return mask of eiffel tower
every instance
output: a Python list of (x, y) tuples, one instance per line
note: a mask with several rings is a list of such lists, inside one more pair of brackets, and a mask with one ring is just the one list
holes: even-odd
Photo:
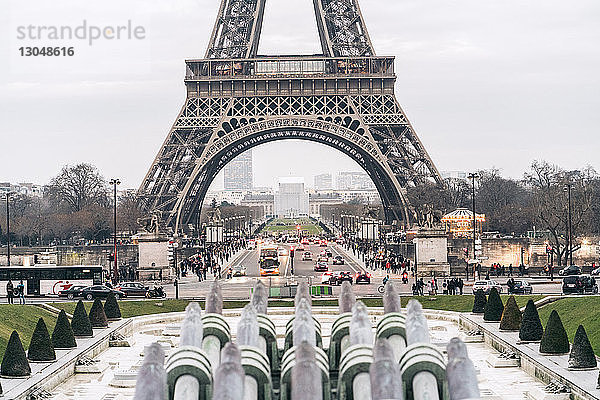
[(184, 230), (197, 220), (208, 188), (219, 171), (236, 156), (255, 146), (277, 140), (303, 139), (334, 147), (356, 161), (371, 177), (381, 198), (387, 223), (410, 223), (412, 212), (406, 194), (406, 188), (429, 181), (443, 185), (442, 179), (394, 95), (394, 56), (376, 56), (357, 0), (313, 0), (316, 19), (323, 55), (265, 56), (257, 55), (266, 0), (222, 0), (205, 59), (186, 60), (186, 101), (139, 189), (138, 194), (142, 209), (149, 214), (157, 215), (163, 229)]

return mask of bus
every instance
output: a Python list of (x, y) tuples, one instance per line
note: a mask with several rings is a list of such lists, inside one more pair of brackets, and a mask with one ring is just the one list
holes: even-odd
[(84, 285), (88, 286), (97, 285), (101, 285), (103, 280), (103, 273), (102, 266), (94, 265), (58, 266), (50, 264), (30, 266), (25, 267), (21, 266), (7, 266), (0, 267), (0, 296), (7, 296), (6, 287), (9, 279), (15, 288), (22, 279), (25, 289), (25, 294), (31, 296), (58, 295), (59, 291), (68, 289), (74, 285)]
[(274, 275), (279, 275), (279, 263), (278, 250), (277, 246), (268, 245), (261, 248), (259, 258), (260, 274), (261, 276)]

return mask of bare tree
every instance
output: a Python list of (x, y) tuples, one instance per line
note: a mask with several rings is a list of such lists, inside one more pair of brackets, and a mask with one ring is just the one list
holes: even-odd
[[(566, 241), (568, 229), (568, 199), (565, 189), (566, 185), (570, 184), (572, 188), (571, 196), (572, 200), (572, 233), (574, 241), (577, 234), (583, 232), (587, 222), (592, 215), (591, 213), (597, 178), (596, 172), (590, 168), (580, 171), (566, 171), (556, 166), (543, 161), (535, 161), (532, 165), (530, 171), (525, 174), (524, 181), (532, 190), (532, 198), (531, 205), (538, 223), (549, 231), (552, 238), (553, 252), (557, 257), (558, 264), (561, 265), (563, 260), (567, 260), (569, 254), (566, 245)], [(580, 244), (575, 243), (571, 248), (574, 252), (579, 248)]]
[(45, 189), (45, 195), (56, 209), (73, 212), (77, 212), (82, 210), (87, 206), (93, 205), (106, 206), (109, 204), (107, 183), (103, 176), (99, 173), (96, 167), (89, 164), (82, 163), (74, 166), (64, 166), (59, 175), (53, 178), (50, 183)]

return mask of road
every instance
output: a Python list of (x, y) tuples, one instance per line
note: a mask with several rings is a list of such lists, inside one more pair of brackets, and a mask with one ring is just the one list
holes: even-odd
[[(291, 284), (303, 280), (307, 280), (313, 284), (320, 284), (322, 272), (314, 272), (315, 261), (321, 251), (329, 248), (334, 256), (341, 255), (345, 260), (345, 265), (333, 265), (330, 258), (328, 263), (330, 271), (350, 271), (353, 275), (362, 268), (354, 260), (344, 257), (337, 249), (337, 245), (327, 247), (311, 244), (302, 251), (295, 251), (293, 274), (289, 255), (290, 245), (280, 243), (279, 247), (285, 248), (288, 255), (279, 257), (280, 263), (280, 276), (260, 277), (258, 262), (259, 254), (258, 250), (244, 250), (232, 261), (234, 265), (242, 265), (246, 267), (247, 276), (221, 280), (224, 299), (246, 299), (250, 297), (251, 289), (258, 278), (268, 286), (282, 286), (287, 283)], [(180, 279), (179, 290), (179, 298), (204, 298), (209, 290), (213, 279), (210, 275), (208, 280), (200, 282), (194, 274)], [(550, 283), (546, 279), (539, 283), (540, 279), (526, 279), (532, 283), (534, 294), (560, 294), (561, 290), (560, 279), (556, 279), (556, 283)], [(381, 283), (381, 277), (374, 277), (370, 284), (352, 285), (356, 296), (369, 296), (378, 295), (377, 288)], [(412, 278), (407, 284), (402, 284), (399, 279), (393, 279), (401, 295), (411, 295)], [(68, 301), (64, 299), (39, 297), (37, 298), (27, 298), (27, 303), (40, 303), (52, 301)], [(173, 284), (165, 284), (165, 289), (169, 298), (175, 298), (175, 289)], [(314, 260), (308, 261), (302, 261), (302, 255), (303, 251), (311, 251)], [(464, 289), (464, 294), (471, 294), (471, 280)], [(339, 295), (340, 286), (333, 286), (333, 296)], [(2, 298), (0, 303), (6, 303), (8, 299)], [(499, 282), (504, 283), (506, 279), (500, 278)], [(139, 298), (131, 298), (131, 300), (139, 300)]]

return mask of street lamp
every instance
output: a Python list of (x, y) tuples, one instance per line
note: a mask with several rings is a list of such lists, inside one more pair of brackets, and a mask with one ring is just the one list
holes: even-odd
[(473, 224), (473, 259), (475, 259), (476, 253), (476, 214), (475, 191), (475, 179), (479, 178), (479, 175), (476, 173), (471, 173), (468, 175), (468, 179), (471, 179), (472, 183), (472, 202)]
[(11, 262), (10, 245), (11, 247), (10, 238), (10, 209), (9, 205), (10, 197), (10, 192), (6, 192), (6, 215), (7, 237), (7, 265), (11, 267)]
[(572, 200), (571, 191), (573, 186), (570, 182), (565, 185), (564, 191), (568, 193), (568, 223), (567, 230), (568, 228), (567, 241), (567, 260), (569, 261), (569, 265), (573, 265), (573, 253), (572, 249), (573, 247), (572, 240), (573, 242), (572, 227)]
[(121, 183), (119, 179), (114, 178), (110, 180), (109, 184), (113, 186), (113, 244), (114, 248), (113, 249), (113, 263), (114, 261), (113, 268), (113, 284), (117, 285), (116, 284), (118, 280), (118, 275), (117, 252), (117, 186)]

